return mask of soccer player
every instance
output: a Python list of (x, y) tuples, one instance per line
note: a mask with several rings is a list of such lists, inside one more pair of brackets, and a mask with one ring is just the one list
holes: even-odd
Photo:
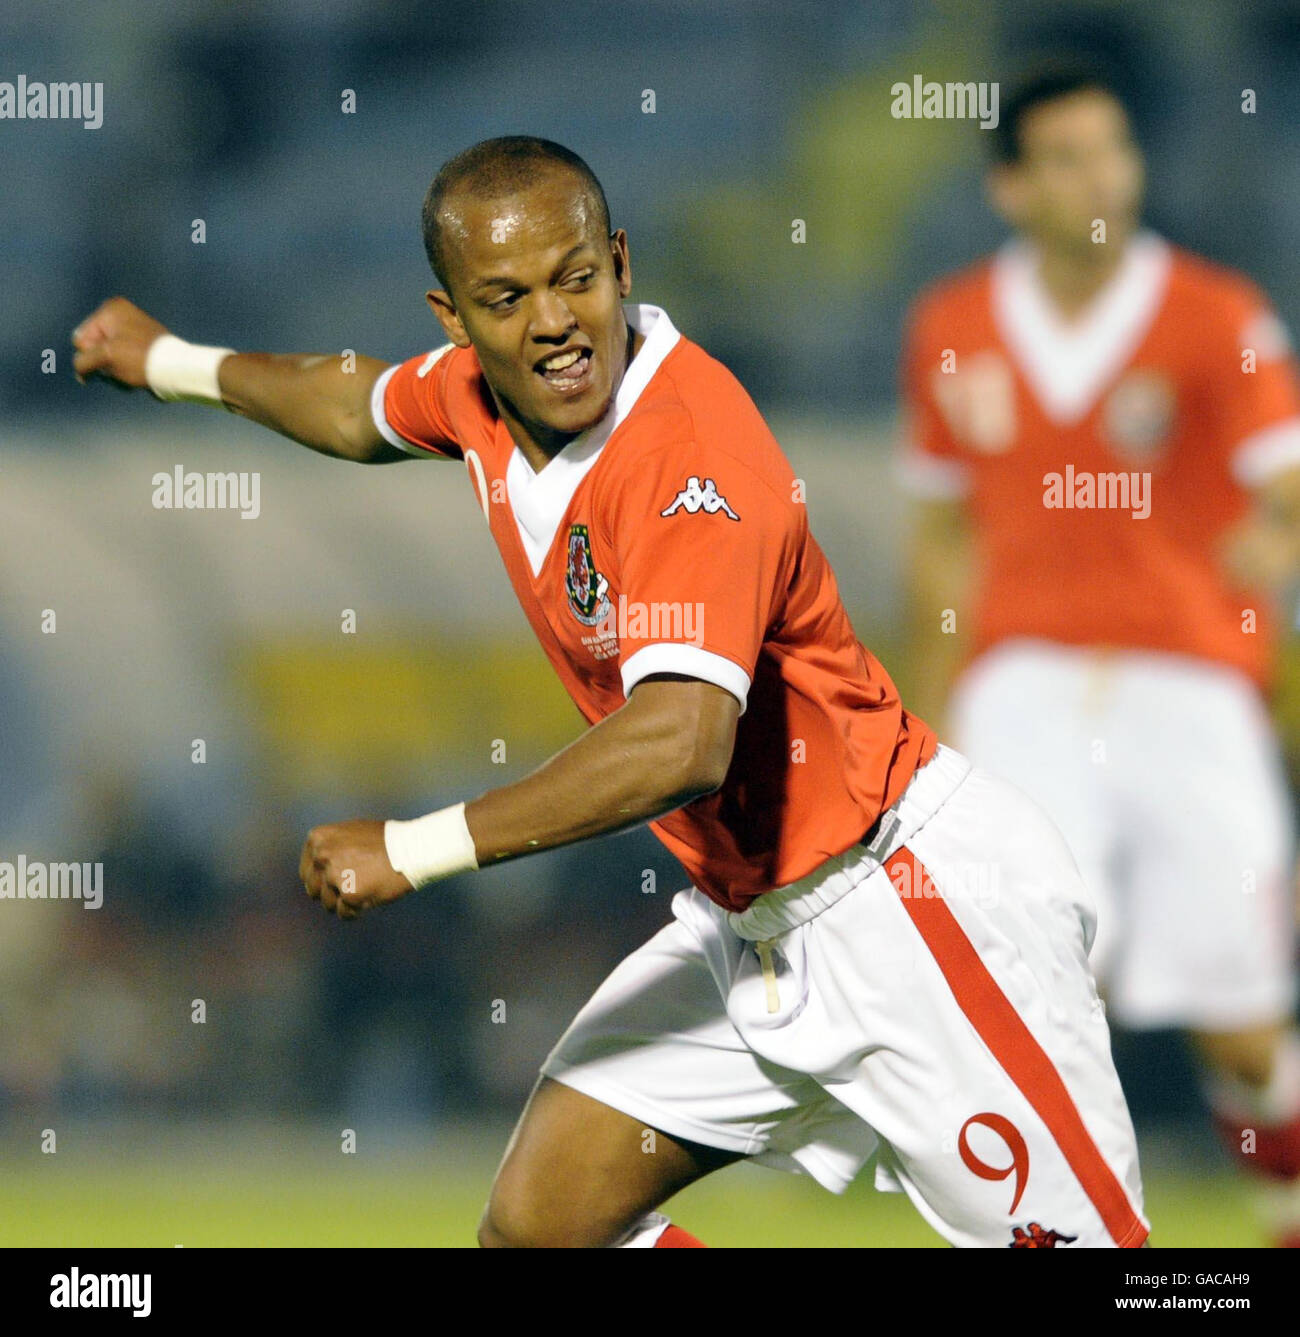
[(532, 775), (421, 818), (347, 821), (312, 830), (302, 851), (301, 878), (324, 908), (348, 919), (454, 874), (648, 821), (694, 882), (673, 899), (673, 920), (602, 983), (548, 1057), (494, 1182), (478, 1235), (484, 1246), (698, 1247), (655, 1209), (691, 1181), (741, 1157), (801, 1172), (840, 1192), (874, 1153), (878, 1185), (906, 1192), (933, 1227), (958, 1246), (1141, 1246), (1147, 1236), (1135, 1144), (1087, 959), (1094, 911), (1060, 834), (1029, 800), (956, 754), (904, 708), (882, 665), (855, 639), (826, 559), (810, 533), (800, 484), (741, 385), (653, 306), (631, 304), (628, 244), (587, 164), (551, 141), (511, 136), (474, 145), (441, 167), (424, 203), (424, 239), (437, 284), (427, 299), (449, 343), (395, 366), (361, 358), (350, 375), (337, 358), (243, 354), (186, 344), (124, 299), (110, 299), (74, 332), (76, 370), (171, 397), (219, 403), (319, 451), (360, 462), (461, 461), (528, 620), (591, 728)]
[(1295, 570), (1300, 533), (1300, 395), (1284, 332), (1264, 297), (1248, 280), (1138, 228), (1144, 166), (1120, 98), (1091, 73), (1056, 70), (1038, 75), (1004, 102), (988, 193), (1016, 235), (996, 255), (926, 290), (913, 309), (903, 377), (911, 427), (902, 473), (919, 502), (910, 582), (920, 708), (936, 722), (947, 706), (956, 747), (1041, 800), (1065, 834), (1101, 910), (1094, 964), (1114, 1017), (1131, 1028), (1187, 1028), (1200, 1056), (1218, 1126), (1244, 1168), (1275, 1183), (1278, 1242), (1300, 1245), (1300, 1047), (1293, 1024), (1291, 821), (1282, 767), (1265, 708), (1277, 625), (1269, 591)]

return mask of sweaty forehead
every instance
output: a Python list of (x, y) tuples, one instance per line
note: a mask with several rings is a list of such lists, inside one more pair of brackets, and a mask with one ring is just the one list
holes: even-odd
[(513, 266), (555, 258), (582, 243), (599, 241), (602, 235), (597, 206), (589, 191), (571, 174), (544, 179), (533, 186), (481, 195), (463, 188), (448, 197), (438, 214), (447, 252), (468, 282), (495, 272), (508, 260)]

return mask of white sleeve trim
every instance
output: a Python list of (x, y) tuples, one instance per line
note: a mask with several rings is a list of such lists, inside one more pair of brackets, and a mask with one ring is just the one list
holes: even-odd
[(1257, 487), (1289, 468), (1300, 463), (1300, 417), (1293, 417), (1256, 432), (1240, 443), (1233, 452), (1231, 464), (1233, 476), (1238, 483), (1247, 487)]
[(427, 456), (429, 452), (421, 450), (407, 442), (394, 430), (387, 420), (384, 405), (387, 385), (402, 364), (394, 364), (385, 370), (376, 381), (371, 394), (371, 410), (374, 423), (380, 433), (388, 443), (410, 455), (417, 456)]
[(913, 448), (903, 453), (897, 462), (896, 477), (904, 491), (918, 498), (933, 500), (958, 500), (967, 495), (970, 488), (969, 469), (964, 463), (932, 456)]
[(700, 679), (717, 685), (736, 697), (744, 714), (751, 678), (739, 665), (725, 657), (693, 645), (677, 643), (658, 643), (645, 646), (633, 653), (620, 668), (625, 698), (630, 695), (633, 687), (645, 677), (658, 673), (673, 673)]
[[(392, 426), (387, 419), (385, 409), (385, 394), (388, 383), (403, 364), (398, 363), (388, 367), (377, 380), (372, 390), (371, 401), (372, 418), (377, 429), (387, 442), (411, 456), (420, 459), (444, 459), (455, 458), (441, 452), (415, 445), (404, 439)], [(429, 353), (416, 375), (425, 376), (439, 358), (456, 346), (447, 344)]]

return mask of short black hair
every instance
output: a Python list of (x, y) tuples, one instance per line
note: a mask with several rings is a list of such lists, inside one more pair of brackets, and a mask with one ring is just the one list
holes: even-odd
[(1079, 92), (1101, 92), (1111, 97), (1127, 110), (1125, 100), (1110, 77), (1095, 65), (1052, 63), (1038, 66), (1015, 82), (1002, 102), (998, 123), (992, 136), (994, 153), (998, 161), (1006, 163), (1019, 162), (1022, 152), (1021, 131), (1025, 117), (1039, 106)]
[(441, 214), (446, 200), (455, 192), (466, 191), (478, 198), (491, 199), (529, 187), (558, 167), (571, 171), (582, 183), (597, 207), (597, 220), (606, 236), (611, 232), (609, 207), (603, 188), (589, 165), (573, 151), (551, 140), (527, 135), (512, 135), (489, 139), (472, 145), (445, 162), (432, 181), (425, 198), (422, 213), (423, 240), (429, 263), (439, 282), (447, 289), (447, 258)]

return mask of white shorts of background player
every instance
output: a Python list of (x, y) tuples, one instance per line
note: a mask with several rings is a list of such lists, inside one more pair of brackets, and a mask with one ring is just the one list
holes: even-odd
[(1115, 1021), (1136, 1028), (1176, 1026), (1216, 1031), (1245, 1028), (1291, 1016), (1295, 998), (1293, 972), (1292, 818), (1283, 766), (1267, 712), (1255, 684), (1231, 667), (1180, 655), (1134, 651), (1102, 652), (1025, 639), (996, 646), (971, 665), (957, 685), (952, 708), (953, 739), (973, 761), (1018, 785), (1044, 806), (1067, 838), (1098, 905), (1099, 925), (1092, 961)]

